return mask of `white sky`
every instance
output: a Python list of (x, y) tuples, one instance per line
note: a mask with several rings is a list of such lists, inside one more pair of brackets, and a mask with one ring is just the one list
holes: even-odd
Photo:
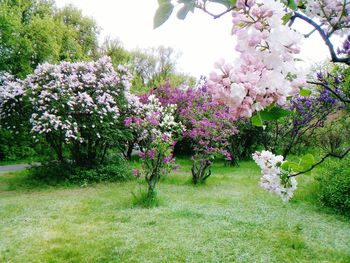
[[(82, 10), (83, 14), (94, 18), (101, 29), (100, 41), (101, 41), (107, 36), (121, 40), (126, 49), (156, 47), (161, 45), (171, 47), (182, 54), (177, 63), (179, 71), (189, 73), (196, 77), (202, 75), (206, 75), (213, 69), (213, 65), (218, 59), (222, 57), (231, 62), (236, 55), (234, 49), (234, 38), (230, 35), (231, 25), (231, 16), (228, 14), (216, 20), (212, 19), (209, 15), (205, 14), (200, 10), (196, 10), (194, 14), (190, 13), (187, 18), (183, 21), (177, 19), (174, 12), (171, 17), (167, 22), (157, 29), (153, 29), (153, 17), (157, 7), (157, 0), (56, 0), (56, 4), (59, 8), (70, 3)], [(321, 41), (307, 40), (304, 46), (302, 56), (303, 60), (310, 60), (315, 62), (324, 60), (328, 54), (327, 50)], [(215, 3), (212, 7), (216, 9)]]

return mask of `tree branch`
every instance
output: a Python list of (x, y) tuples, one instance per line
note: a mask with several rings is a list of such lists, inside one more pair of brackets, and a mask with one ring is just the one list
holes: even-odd
[(332, 43), (330, 40), (330, 35), (327, 34), (321, 27), (321, 26), (316, 23), (311, 19), (297, 12), (295, 12), (293, 18), (292, 16), (292, 20), (293, 22), (295, 18), (298, 18), (306, 22), (315, 28), (318, 32), (327, 46), (329, 50), (331, 57), (332, 62), (337, 63), (335, 62), (344, 63), (350, 66), (350, 57), (348, 58), (341, 58), (337, 57), (337, 56)]
[(205, 5), (197, 5), (199, 6), (195, 6), (200, 9), (207, 14), (211, 16), (215, 19), (217, 19), (226, 14), (230, 12), (236, 8), (234, 7), (232, 7), (226, 10), (221, 13), (217, 14), (215, 14), (211, 12), (206, 9)]
[(307, 81), (307, 83), (315, 85), (319, 85), (323, 87), (327, 90), (329, 91), (338, 98), (341, 102), (346, 103), (350, 103), (350, 99), (346, 99), (344, 98), (340, 95), (327, 85), (321, 82)]
[(329, 157), (335, 157), (333, 158), (343, 159), (350, 151), (350, 146), (348, 146), (344, 151), (344, 152), (340, 154), (334, 153), (328, 153), (324, 156), (322, 157), (320, 161), (314, 164), (308, 169), (304, 171), (299, 172), (294, 174), (292, 174), (288, 176), (289, 178), (298, 176), (298, 175), (307, 173), (308, 172), (309, 172), (322, 163)]

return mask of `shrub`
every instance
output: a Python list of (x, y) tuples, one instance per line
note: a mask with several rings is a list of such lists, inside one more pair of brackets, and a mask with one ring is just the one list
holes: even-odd
[(349, 163), (350, 159), (349, 157), (344, 160), (330, 160), (326, 168), (322, 170), (321, 175), (317, 178), (319, 183), (319, 194), (320, 200), (324, 205), (332, 208), (344, 214), (350, 216), (350, 165)]
[[(203, 183), (211, 174), (211, 166), (216, 157), (225, 156), (227, 160), (232, 160), (228, 149), (230, 137), (238, 133), (235, 124), (236, 119), (233, 116), (226, 105), (220, 102), (213, 101), (212, 97), (207, 91), (206, 85), (198, 88), (189, 88), (185, 90), (178, 88), (173, 88), (169, 83), (165, 85), (157, 87), (157, 89), (150, 92), (155, 95), (163, 105), (177, 105), (177, 109), (174, 115), (175, 119), (183, 123), (186, 129), (183, 133), (184, 141), (180, 142), (179, 149), (186, 149), (182, 154), (191, 153), (192, 166), (191, 170), (192, 174), (192, 181), (194, 184)], [(183, 147), (187, 141), (187, 149)]]
[(175, 160), (173, 157), (173, 148), (184, 129), (184, 127), (181, 122), (176, 122), (174, 117), (175, 105), (171, 105), (163, 107), (158, 99), (153, 95), (149, 95), (146, 102), (140, 105), (138, 116), (134, 116), (127, 119), (126, 118), (125, 125), (132, 128), (135, 134), (138, 134), (137, 141), (138, 144), (141, 148), (139, 155), (142, 160), (142, 169), (133, 171), (136, 177), (144, 177), (148, 185), (148, 198), (152, 199), (154, 195), (156, 185), (162, 176), (168, 175), (172, 169), (176, 169)]
[(48, 183), (46, 184), (54, 185), (62, 183), (83, 184), (107, 181), (113, 182), (129, 180), (133, 177), (128, 163), (124, 159), (120, 157), (116, 157), (114, 161), (106, 165), (100, 165), (93, 168), (85, 167), (80, 167), (69, 163), (53, 162), (48, 162), (43, 164), (39, 166), (33, 166), (30, 170), (30, 176), (34, 179), (42, 181)]
[(131, 76), (125, 67), (120, 66), (115, 70), (112, 65), (109, 57), (103, 57), (96, 61), (86, 62), (62, 62), (58, 65), (46, 64), (40, 65), (33, 74), (28, 76), (24, 81), (18, 80), (8, 74), (0, 74), (0, 121), (1, 125), (17, 134), (22, 130), (30, 131), (34, 139), (45, 141), (56, 154), (59, 161), (64, 163), (67, 159), (73, 161), (76, 166), (85, 167), (99, 166), (104, 163), (108, 150), (124, 144), (129, 135), (123, 124), (130, 84)]

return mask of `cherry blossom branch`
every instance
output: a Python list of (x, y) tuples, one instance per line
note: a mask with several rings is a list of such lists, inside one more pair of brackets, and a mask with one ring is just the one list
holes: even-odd
[(315, 30), (318, 31), (318, 32), (323, 40), (327, 46), (329, 50), (331, 57), (332, 62), (337, 63), (335, 62), (344, 63), (350, 66), (350, 58), (340, 58), (337, 56), (332, 43), (330, 40), (330, 35), (325, 32), (321, 27), (321, 26), (311, 19), (297, 12), (295, 12), (292, 18), (291, 22), (294, 22), (295, 18), (298, 18), (304, 21), (314, 27)]

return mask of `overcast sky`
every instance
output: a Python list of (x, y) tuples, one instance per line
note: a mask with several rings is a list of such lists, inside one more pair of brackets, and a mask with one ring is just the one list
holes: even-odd
[[(101, 41), (107, 36), (121, 40), (126, 49), (156, 47), (161, 45), (173, 47), (176, 51), (181, 52), (181, 56), (178, 60), (178, 69), (183, 72), (189, 73), (196, 77), (203, 75), (207, 75), (213, 68), (213, 64), (220, 58), (224, 58), (231, 62), (236, 55), (234, 49), (234, 38), (230, 35), (231, 25), (231, 17), (229, 14), (218, 19), (214, 20), (209, 16), (197, 9), (194, 14), (190, 13), (187, 18), (183, 21), (177, 19), (174, 14), (167, 22), (157, 29), (153, 29), (153, 17), (157, 7), (157, 0), (56, 0), (57, 7), (61, 7), (67, 4), (72, 4), (82, 10), (83, 14), (94, 18), (101, 29), (100, 41)], [(323, 45), (312, 40), (307, 40), (304, 46), (302, 56), (305, 60), (320, 61), (326, 58), (327, 50)], [(212, 8), (218, 9), (214, 4)]]

